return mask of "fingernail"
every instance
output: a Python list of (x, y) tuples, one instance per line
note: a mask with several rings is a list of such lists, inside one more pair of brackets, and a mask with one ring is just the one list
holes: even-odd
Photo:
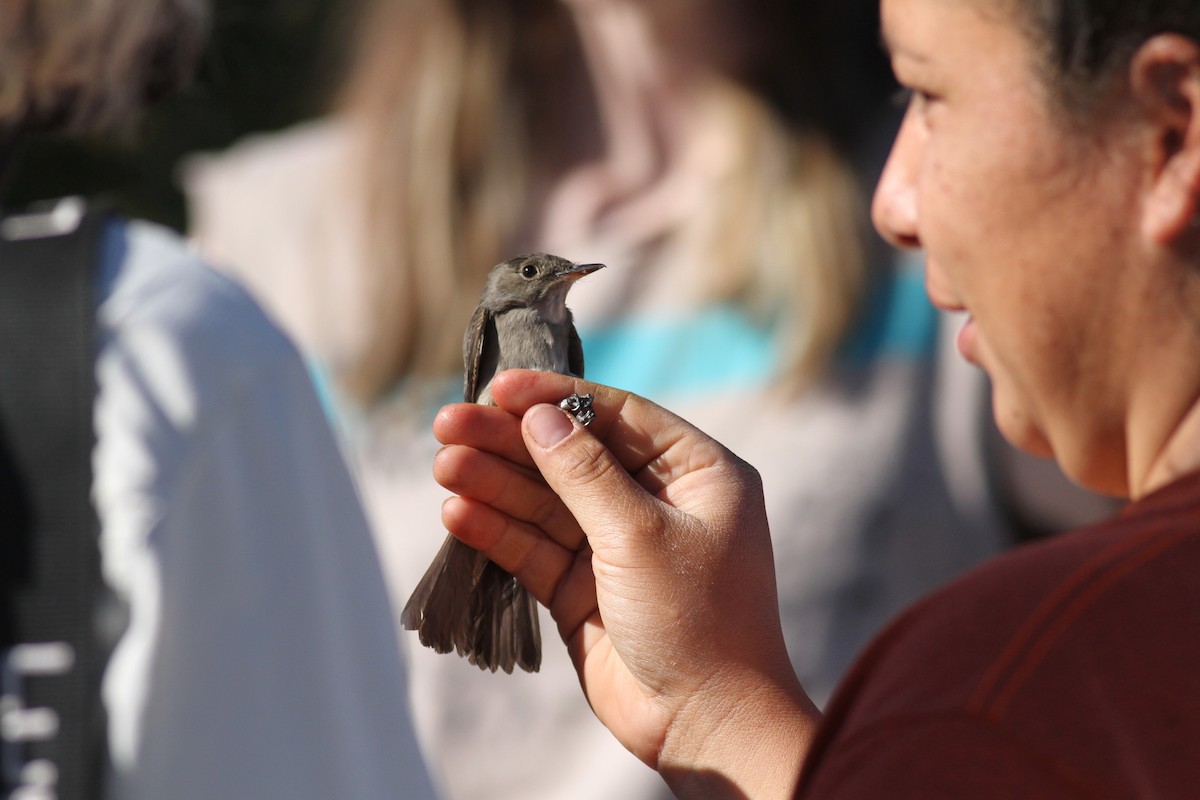
[(530, 435), (534, 442), (543, 448), (547, 449), (554, 446), (572, 432), (573, 426), (570, 420), (564, 412), (550, 405), (538, 405), (529, 411), (526, 420)]

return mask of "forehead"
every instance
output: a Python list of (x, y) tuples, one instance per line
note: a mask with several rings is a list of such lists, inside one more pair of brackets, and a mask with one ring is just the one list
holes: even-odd
[[(1007, 29), (1013, 33), (1018, 33), (1025, 27), (1017, 22), (1024, 19), (1025, 3), (1020, 0), (881, 0), (881, 34), (885, 48), (892, 53), (903, 48), (909, 38), (934, 31), (942, 37), (949, 30), (961, 25), (964, 19), (970, 18)], [(951, 38), (942, 40), (946, 43), (953, 42)]]
[[(1016, 1), (992, 3), (981, 0), (881, 0), (881, 35), (892, 60), (893, 67), (902, 83), (917, 83), (914, 87), (942, 95), (969, 92), (973, 94), (1026, 93), (1041, 83), (1042, 63), (1039, 53), (1013, 10)], [(1009, 103), (1016, 98), (992, 97)]]

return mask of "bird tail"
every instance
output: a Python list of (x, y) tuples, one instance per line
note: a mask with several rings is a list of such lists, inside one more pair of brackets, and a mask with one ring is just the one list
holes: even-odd
[(440, 653), (456, 652), (483, 669), (511, 673), (515, 665), (531, 673), (539, 670), (541, 658), (540, 628), (536, 601), (513, 576), (452, 536), (448, 537), (403, 609), (401, 621), (405, 629), (418, 631), (420, 642)]

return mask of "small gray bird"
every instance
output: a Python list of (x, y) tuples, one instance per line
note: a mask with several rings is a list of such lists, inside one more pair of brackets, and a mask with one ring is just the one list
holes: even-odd
[[(493, 267), (464, 337), (465, 401), (491, 404), (490, 382), (496, 373), (515, 367), (571, 374), (582, 377), (584, 365), (581, 342), (564, 300), (574, 281), (605, 266), (601, 264), (576, 264), (554, 255), (536, 253), (512, 258)], [(442, 654), (455, 650), (480, 668), (511, 673), (515, 664), (530, 673), (540, 669), (541, 647), (536, 601), (513, 576), (450, 535), (401, 612), (404, 628), (418, 631), (421, 643)], [(572, 396), (569, 410), (578, 416), (579, 401), (590, 404), (590, 397)]]

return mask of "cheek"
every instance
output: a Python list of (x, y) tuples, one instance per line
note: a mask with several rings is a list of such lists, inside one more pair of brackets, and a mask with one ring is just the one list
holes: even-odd
[(988, 179), (977, 166), (954, 159), (953, 154), (933, 153), (923, 164), (918, 184), (919, 190), (917, 200), (921, 221), (920, 238), (929, 258), (945, 274), (937, 277), (947, 282), (961, 301), (969, 303), (973, 286), (995, 275), (986, 265), (1003, 251), (1010, 238), (1001, 232), (994, 214), (996, 210), (994, 194), (986, 190)]
[(1038, 456), (1060, 456), (1070, 452), (1075, 430), (1090, 427), (1097, 413), (1084, 344), (1087, 336), (1085, 320), (1091, 316), (1079, 300), (1077, 287), (1049, 264), (1050, 269), (1037, 269), (1021, 261), (1021, 254), (1015, 254), (1012, 262), (991, 264), (994, 272), (1002, 277), (993, 283), (972, 285), (980, 299), (975, 315), (980, 332), (981, 362), (991, 380), (996, 420), (1006, 437), (1017, 447)]
[(930, 141), (921, 166), (918, 199), (922, 226), (921, 239), (932, 257), (954, 273), (953, 278), (962, 291), (1017, 293), (1014, 303), (1029, 306), (1040, 303), (1040, 286), (1046, 275), (1045, 268), (1077, 249), (1071, 242), (1083, 234), (1078, 206), (1079, 169), (1061, 148), (1019, 131), (1004, 130), (1002, 121), (975, 127), (967, 131), (948, 126)]

